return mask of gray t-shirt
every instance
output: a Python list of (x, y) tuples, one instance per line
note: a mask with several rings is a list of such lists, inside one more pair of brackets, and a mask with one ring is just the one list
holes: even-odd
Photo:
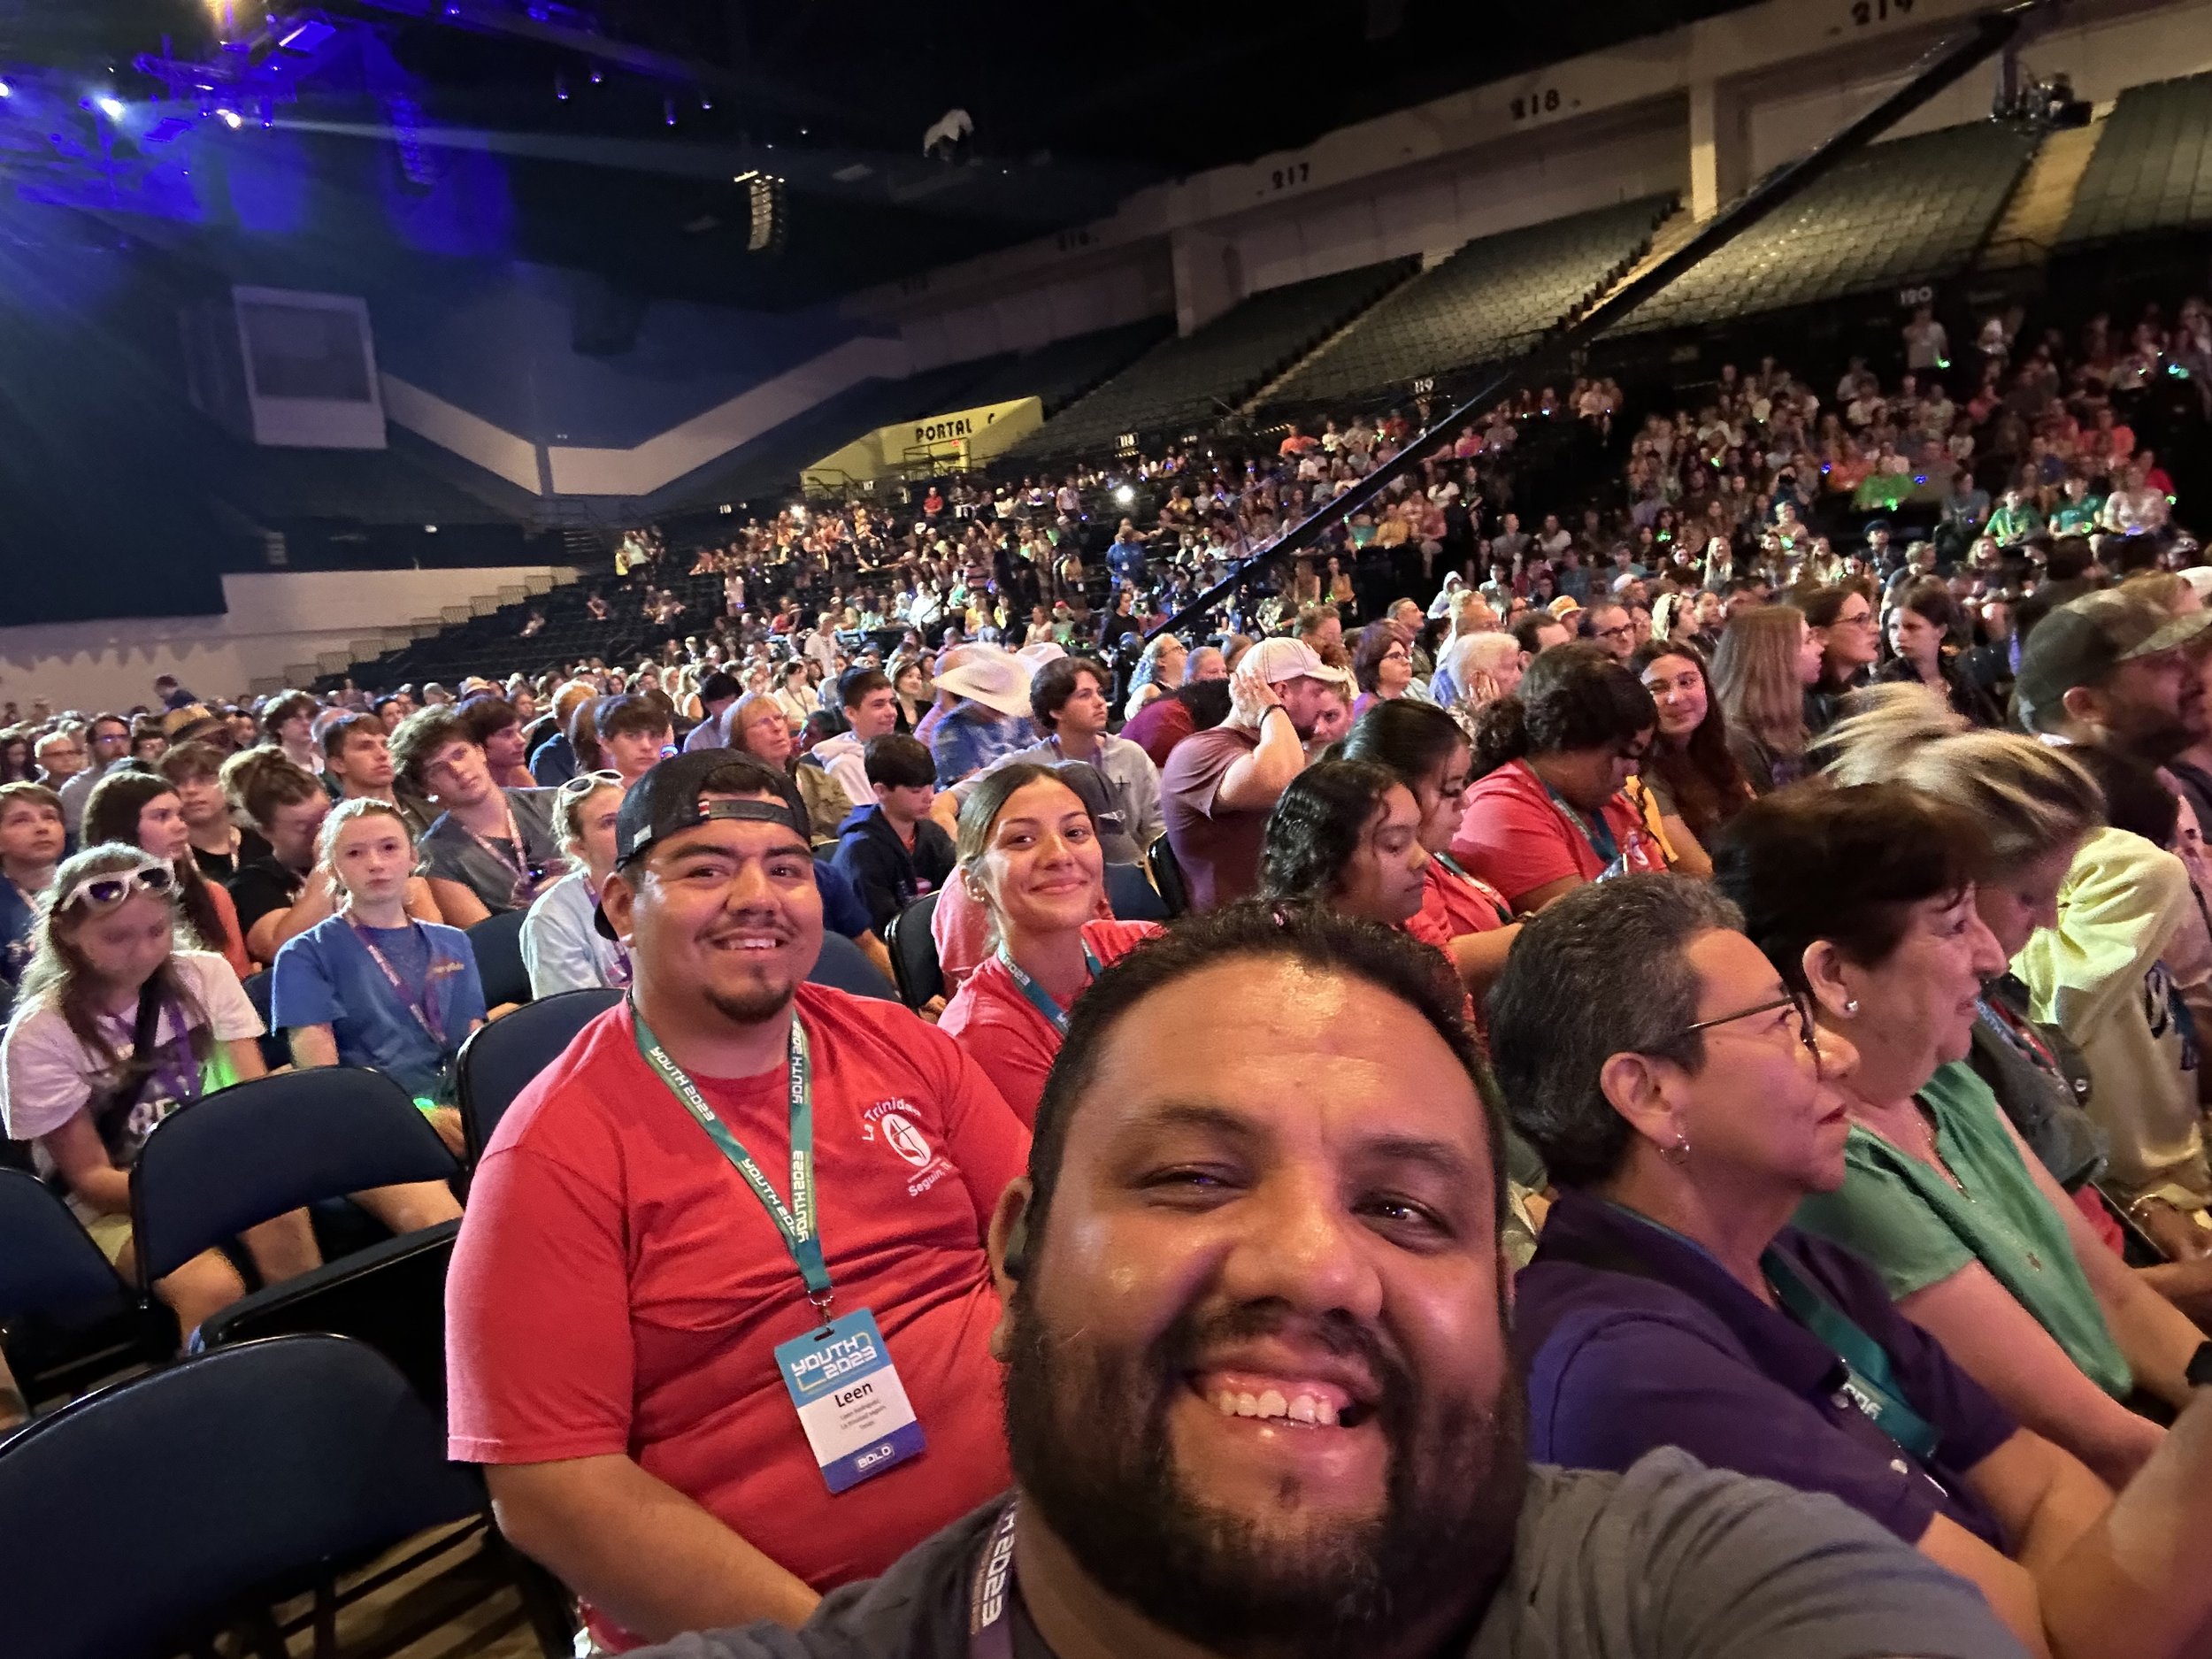
[(567, 868), (553, 839), (550, 818), (556, 790), (552, 788), (510, 788), (503, 790), (524, 846), (517, 850), (503, 838), (495, 838), (488, 848), (449, 813), (442, 813), (417, 841), (418, 874), (455, 881), (468, 887), (494, 915), (528, 906), (549, 876), (557, 877)]
[[(1967, 1581), (1952, 1576), (1836, 1500), (1705, 1467), (1678, 1450), (1652, 1451), (1623, 1474), (1531, 1468), (1512, 1564), (1477, 1627), (1464, 1659), (2023, 1659), (2023, 1651)], [(968, 1659), (966, 1589), (971, 1564), (999, 1508), (995, 1504), (943, 1531), (902, 1558), (882, 1578), (834, 1591), (798, 1632), (767, 1624), (684, 1637), (640, 1652), (633, 1659)], [(1015, 1659), (1053, 1659), (1033, 1629), (1018, 1615), (1013, 1626)]]

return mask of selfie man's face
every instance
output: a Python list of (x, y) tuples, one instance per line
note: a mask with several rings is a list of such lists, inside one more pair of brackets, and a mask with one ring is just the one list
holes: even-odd
[[(1525, 1475), (1521, 1401), (1504, 1335), (1493, 1169), (1486, 1118), (1464, 1067), (1417, 1011), (1359, 979), (1280, 959), (1239, 959), (1191, 975), (1126, 1012), (1103, 1046), (1071, 1118), (1056, 1187), (1019, 1281), (1002, 1279), (1010, 1440), (1018, 1485), (1094, 1581), (1157, 1621), (1196, 1639), (1353, 1633), (1379, 1620), (1402, 1630), (1437, 1598), (1456, 1595), (1508, 1547)], [(995, 1247), (1028, 1194), (1019, 1182), (1002, 1202)]]

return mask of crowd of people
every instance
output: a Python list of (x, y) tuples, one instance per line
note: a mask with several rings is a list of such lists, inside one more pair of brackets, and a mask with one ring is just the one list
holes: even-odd
[[(230, 706), (163, 681), (146, 707), (84, 718), (35, 708), (0, 734), (0, 1109), (12, 1145), (127, 1271), (132, 1162), (165, 1116), (261, 1071), (271, 1025), (294, 1067), (372, 1066), (397, 1079), (459, 1155), (455, 1056), (491, 1007), (469, 929), (518, 911), (530, 992), (620, 992), (500, 1120), (460, 1202), (437, 1183), (356, 1194), (395, 1233), (463, 1217), (448, 1291), (450, 1452), (485, 1467), (501, 1529), (578, 1596), (592, 1647), (696, 1656), (837, 1651), (1156, 1652), (2181, 1655), (2202, 1651), (2212, 1601), (2193, 1542), (2211, 1520), (2212, 1159), (2197, 1032), (2212, 1010), (2212, 574), (2128, 419), (2150, 376), (2205, 355), (2206, 309), (2032, 342), (2002, 317), (1954, 367), (1932, 317), (1913, 319), (1895, 394), (1853, 364), (1832, 408), (1771, 362), (1634, 426), (1610, 382), (1531, 391), (1450, 443), (1188, 637), (1141, 635), (1403, 448), (1419, 411), (1067, 474), (942, 483), (903, 510), (801, 503), (690, 554), (723, 603), (702, 615), (669, 573), (685, 555), (641, 531), (585, 613), (666, 645), (368, 694), (348, 684)], [(297, 1211), (155, 1282), (181, 1330), (320, 1259)], [(1612, 506), (1543, 500), (1534, 483), (1595, 457), (1626, 469)], [(872, 999), (810, 979), (833, 932), (883, 972)], [(922, 940), (942, 994), (890, 994)]]

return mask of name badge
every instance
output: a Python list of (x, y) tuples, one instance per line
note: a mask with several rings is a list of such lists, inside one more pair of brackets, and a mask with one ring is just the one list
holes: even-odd
[(778, 1346), (773, 1354), (809, 1443), (832, 1494), (841, 1493), (922, 1452), (926, 1441), (872, 1314), (862, 1309)]

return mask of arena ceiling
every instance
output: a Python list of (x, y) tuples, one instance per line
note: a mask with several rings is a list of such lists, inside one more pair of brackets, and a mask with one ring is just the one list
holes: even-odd
[[(393, 144), (388, 85), (381, 97), (342, 42), (370, 34), (408, 81), (419, 137), (459, 141), (501, 158), (514, 256), (599, 271), (622, 290), (774, 307), (804, 304), (1097, 217), (1135, 187), (1303, 143), (1341, 125), (1750, 3), (1747, 0), (1584, 0), (1548, 7), (1469, 4), (1466, 0), (1315, 0), (1310, 4), (1128, 0), (1110, 7), (979, 0), (949, 8), (813, 0), (0, 0), (0, 74), (26, 65), (88, 76), (114, 72), (127, 95), (154, 89), (130, 65), (169, 40), (178, 59), (209, 55), (217, 16), (257, 25), (265, 8), (339, 22), (335, 42), (274, 113), (319, 175), (342, 173), (362, 150)], [(778, 252), (747, 254), (745, 200), (733, 178), (753, 169), (784, 180), (784, 234)], [(957, 163), (925, 159), (923, 133), (952, 108), (968, 111), (974, 133)]]

